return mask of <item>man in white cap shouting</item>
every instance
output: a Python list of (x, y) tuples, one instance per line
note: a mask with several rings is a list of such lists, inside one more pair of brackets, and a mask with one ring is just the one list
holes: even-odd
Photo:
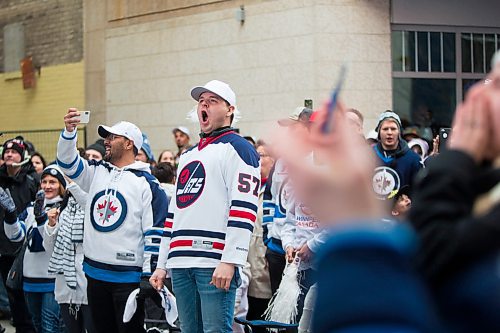
[(202, 86), (194, 87), (191, 91), (191, 97), (198, 102), (197, 111), (201, 130), (199, 143), (181, 155), (176, 185), (176, 197), (170, 201), (169, 215), (165, 224), (165, 237), (162, 238), (157, 269), (149, 281), (157, 289), (161, 288), (166, 275), (166, 269), (170, 269), (174, 293), (177, 298), (177, 305), (182, 332), (232, 332), (233, 315), (236, 290), (241, 280), (239, 270), (246, 262), (251, 237), (257, 213), (258, 195), (260, 184), (260, 163), (259, 156), (253, 147), (230, 127), (236, 106), (236, 97), (232, 89), (224, 82), (213, 80)]
[(59, 139), (57, 150), (57, 163), (66, 175), (89, 194), (85, 210), (83, 247), (84, 251), (84, 259), (83, 268), (88, 281), (87, 294), (92, 317), (98, 332), (144, 332), (144, 312), (141, 303), (139, 309), (128, 323), (124, 324), (122, 319), (127, 299), (130, 293), (139, 287), (141, 277), (150, 275), (156, 266), (160, 239), (166, 217), (167, 197), (155, 177), (151, 176), (149, 164), (134, 160), (143, 143), (142, 133), (138, 127), (124, 120), (110, 127), (102, 125), (98, 126), (98, 133), (103, 138), (106, 150), (104, 161), (84, 160), (79, 156), (76, 148), (78, 117), (79, 113), (76, 109), (70, 108), (64, 118), (65, 128)]

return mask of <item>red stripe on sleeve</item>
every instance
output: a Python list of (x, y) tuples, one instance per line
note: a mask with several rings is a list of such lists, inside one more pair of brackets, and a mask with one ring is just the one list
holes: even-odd
[(192, 246), (192, 240), (178, 240), (170, 243), (170, 248), (172, 248), (182, 246)]
[[(191, 240), (177, 240), (170, 243), (170, 248), (180, 247), (182, 246), (187, 247), (185, 246), (192, 247), (193, 243), (193, 241)], [(211, 242), (212, 248), (215, 249), (219, 250), (223, 250), (225, 246), (224, 243), (216, 242)], [(201, 250), (202, 249), (204, 249), (202, 246)], [(209, 241), (206, 242), (210, 243)], [(205, 250), (209, 250), (207, 249), (205, 249)]]
[(217, 242), (213, 242), (213, 247), (214, 249), (223, 250), (225, 245), (222, 243)]
[(236, 210), (230, 210), (229, 215), (229, 216), (233, 217), (237, 217), (247, 219), (253, 222), (255, 222), (256, 218), (256, 215), (248, 212)]

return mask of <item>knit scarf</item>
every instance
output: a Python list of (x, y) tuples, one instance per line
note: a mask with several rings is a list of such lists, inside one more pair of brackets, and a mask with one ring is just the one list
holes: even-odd
[(83, 233), (84, 211), (76, 201), (73, 196), (70, 196), (67, 206), (60, 214), (58, 221), (59, 225), (52, 255), (49, 262), (48, 272), (51, 274), (64, 274), (65, 280), (69, 288), (76, 289), (77, 282), (76, 277), (76, 272), (75, 251), (76, 243), (83, 243)]

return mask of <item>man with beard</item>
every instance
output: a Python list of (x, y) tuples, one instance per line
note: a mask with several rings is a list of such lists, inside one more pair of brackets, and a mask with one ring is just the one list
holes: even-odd
[(378, 142), (374, 147), (379, 166), (375, 170), (373, 178), (373, 188), (379, 198), (386, 198), (392, 191), (397, 190), (406, 185), (411, 187), (416, 174), (422, 167), (420, 160), (420, 156), (411, 150), (406, 142), (401, 136), (401, 122), (399, 116), (395, 113), (391, 111), (386, 111), (379, 116), (379, 121), (376, 129), (378, 133)]
[(143, 304), (138, 304), (138, 309), (128, 323), (123, 323), (123, 316), (127, 299), (130, 293), (140, 286), (141, 276), (148, 276), (156, 266), (157, 256), (168, 204), (167, 197), (157, 180), (151, 175), (149, 164), (134, 160), (143, 143), (142, 134), (138, 127), (131, 123), (123, 121), (111, 127), (99, 125), (98, 134), (104, 139), (105, 151), (104, 161), (85, 160), (79, 156), (76, 149), (78, 117), (79, 113), (76, 109), (70, 108), (64, 118), (65, 128), (59, 139), (57, 153), (57, 162), (67, 176), (88, 193), (84, 224), (84, 259), (83, 268), (88, 281), (87, 294), (92, 317), (98, 332), (145, 332), (143, 327), (144, 317)]
[[(15, 204), (15, 210), (10, 212), (0, 207), (0, 221), (4, 221), (7, 223), (14, 223), (18, 215), (22, 213), (34, 199), (40, 183), (39, 178), (29, 158), (25, 153), (27, 148), (23, 140), (17, 139), (6, 140), (3, 146), (2, 158), (5, 162), (0, 168), (0, 187), (6, 190), (9, 190)], [(7, 291), (13, 322), (17, 332), (35, 332), (30, 316), (25, 303), (24, 294), (22, 290), (14, 290), (7, 287)], [(4, 284), (15, 257), (17, 251), (23, 243), (13, 243), (8, 240), (3, 230), (4, 223), (0, 223), (0, 269)]]

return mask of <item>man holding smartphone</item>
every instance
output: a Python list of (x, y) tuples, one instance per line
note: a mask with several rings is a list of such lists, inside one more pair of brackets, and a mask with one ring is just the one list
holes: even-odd
[(124, 324), (122, 319), (128, 295), (139, 286), (142, 277), (150, 275), (156, 266), (160, 239), (162, 235), (168, 201), (167, 196), (156, 179), (151, 175), (149, 164), (134, 160), (143, 143), (141, 130), (133, 124), (125, 121), (119, 122), (111, 127), (102, 125), (98, 126), (98, 133), (104, 139), (105, 151), (104, 161), (85, 160), (79, 156), (76, 149), (78, 117), (79, 113), (76, 109), (70, 108), (64, 118), (65, 126), (58, 143), (57, 154), (57, 163), (66, 175), (89, 194), (85, 209), (83, 249), (84, 253), (83, 268), (88, 281), (87, 294), (92, 317), (98, 332), (111, 332), (128, 333), (145, 332), (143, 304), (138, 304), (138, 308), (130, 322)]

